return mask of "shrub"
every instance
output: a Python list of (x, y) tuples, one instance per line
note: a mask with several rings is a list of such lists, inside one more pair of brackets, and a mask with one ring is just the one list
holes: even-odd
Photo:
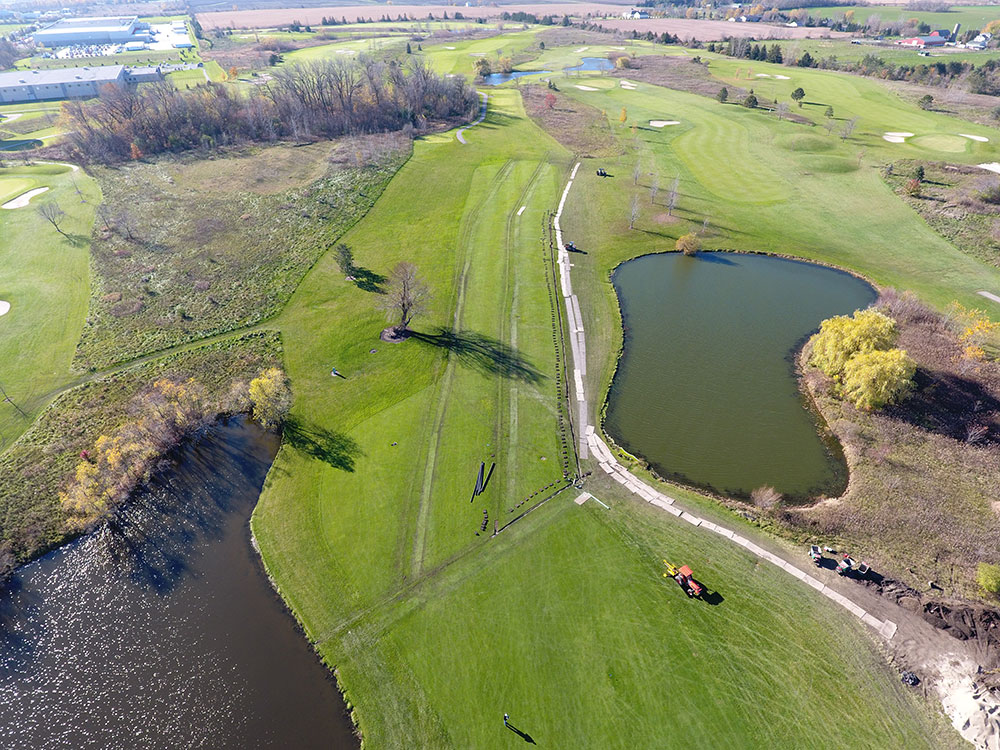
[(751, 501), (758, 507), (767, 510), (774, 508), (782, 501), (782, 495), (775, 490), (772, 486), (764, 486), (754, 489), (751, 493)]
[(994, 180), (977, 192), (977, 198), (983, 202), (996, 205), (1000, 205), (1000, 180)]
[(926, 94), (920, 98), (917, 103), (919, 107), (923, 110), (931, 110), (933, 107), (933, 96)]
[[(729, 93), (727, 88), (723, 86), (719, 91), (716, 96), (717, 100), (721, 103), (723, 103), (727, 101)], [(1000, 110), (1000, 106), (996, 109)], [(1000, 116), (997, 117), (1000, 119)]]
[(1000, 594), (1000, 565), (982, 562), (980, 562), (977, 567), (976, 579), (980, 589), (984, 594), (995, 595)]
[(291, 392), (284, 372), (277, 368), (269, 368), (251, 381), (249, 387), (249, 394), (252, 405), (252, 412), (255, 419), (266, 429), (273, 429), (280, 425), (288, 413), (291, 403)]
[(681, 251), (686, 255), (691, 256), (697, 253), (701, 246), (701, 242), (697, 235), (693, 233), (688, 233), (678, 238), (675, 245), (675, 249)]
[(878, 350), (856, 354), (848, 360), (844, 368), (843, 383), (843, 394), (858, 408), (867, 411), (881, 408), (891, 403), (896, 403), (907, 396), (913, 384), (913, 378), (916, 368), (915, 363), (903, 349), (892, 349), (884, 351)]
[(822, 322), (820, 332), (813, 337), (812, 342), (813, 348), (811, 362), (828, 375), (836, 376), (842, 373), (849, 359), (857, 354), (886, 349), (895, 342), (897, 334), (896, 324), (892, 319), (877, 310), (855, 311), (853, 317), (843, 316), (836, 316)]
[(915, 178), (907, 180), (904, 184), (904, 191), (908, 196), (915, 197), (920, 197), (922, 192), (922, 185), (920, 180)]
[(756, 108), (758, 105), (758, 100), (756, 96), (751, 91), (743, 101), (743, 106), (750, 108)]

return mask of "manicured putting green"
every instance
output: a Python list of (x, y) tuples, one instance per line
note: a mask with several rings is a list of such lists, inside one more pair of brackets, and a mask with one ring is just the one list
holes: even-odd
[(0, 178), (0, 203), (5, 202), (17, 196), (36, 185), (35, 181), (28, 178), (13, 177), (11, 178)]
[(929, 135), (921, 136), (911, 139), (910, 142), (925, 149), (953, 153), (960, 153), (966, 151), (971, 142), (960, 136), (947, 135), (941, 134)]

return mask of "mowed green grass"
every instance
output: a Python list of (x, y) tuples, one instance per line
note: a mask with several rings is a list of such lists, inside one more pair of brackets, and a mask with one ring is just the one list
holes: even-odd
[[(524, 117), (516, 90), (495, 91), (487, 122), (467, 132), (468, 146), (440, 137), (421, 142), (367, 217), (345, 236), (359, 265), (384, 273), (400, 258), (415, 263), (435, 294), (431, 309), (414, 327), (425, 332), (438, 325), (487, 335), (510, 347), (544, 377), (540, 382), (496, 375), (413, 339), (402, 344), (380, 342), (377, 300), (345, 281), (330, 257), (321, 258), (277, 321), (296, 398), (292, 413), (318, 436), (307, 451), (287, 440), (274, 465), (251, 523), (269, 571), (345, 690), (369, 747), (493, 748), (522, 742), (501, 724), (504, 712), (539, 744), (551, 747), (804, 747), (819, 742), (838, 747), (942, 747), (950, 742), (882, 664), (864, 630), (813, 592), (721, 540), (712, 539), (630, 500), (576, 506), (573, 490), (560, 494), (493, 539), (476, 535), (484, 506), (502, 525), (523, 491), (561, 479), (555, 358), (544, 257), (543, 220), (557, 202), (570, 164), (566, 153)], [(725, 600), (717, 606), (691, 601), (661, 575), (665, 556), (688, 562)], [(497, 473), (483, 498), (468, 502), (479, 461), (498, 461)], [(585, 193), (571, 199), (585, 212)], [(347, 379), (329, 377), (334, 365)]]
[[(704, 238), (707, 247), (775, 252), (824, 261), (858, 270), (879, 283), (913, 291), (940, 308), (957, 299), (967, 305), (984, 307), (976, 291), (1000, 289), (1000, 271), (957, 251), (892, 194), (878, 173), (884, 163), (914, 155), (974, 164), (999, 158), (995, 131), (941, 114), (917, 110), (872, 80), (823, 71), (791, 69), (754, 63), (753, 71), (789, 75), (792, 80), (735, 78), (737, 68), (746, 75), (747, 62), (712, 59), (711, 69), (727, 87), (752, 86), (759, 94), (787, 97), (797, 85), (806, 89), (805, 107), (793, 109), (820, 123), (826, 106), (833, 106), (840, 126), (847, 118), (858, 116), (857, 130), (847, 141), (818, 127), (776, 120), (775, 115), (641, 83), (632, 92), (615, 86), (588, 93), (564, 84), (563, 91), (606, 112), (615, 125), (624, 106), (629, 125), (620, 131), (635, 146), (629, 127), (636, 123), (639, 150), (612, 164), (594, 163), (618, 174), (611, 180), (596, 179), (589, 165), (580, 184), (587, 198), (569, 205), (567, 223), (576, 237), (587, 237), (606, 257), (580, 259), (581, 264), (596, 262), (609, 269), (622, 259), (646, 252), (670, 250), (679, 234), (700, 230), (706, 218), (711, 228)], [(673, 219), (666, 218), (665, 192), (674, 178), (680, 179), (678, 208)], [(626, 231), (628, 207), (633, 192), (641, 198), (641, 216), (636, 231)], [(885, 131), (915, 132), (912, 142), (897, 145), (882, 140)], [(660, 179), (657, 205), (649, 205), (649, 190), (654, 174)], [(678, 120), (681, 124), (660, 129), (648, 126), (649, 120)], [(981, 134), (992, 139), (982, 144), (961, 137), (957, 133)], [(631, 174), (637, 161), (643, 173), (638, 186), (632, 186)]]
[[(72, 172), (63, 164), (0, 168), (0, 203), (32, 188), (47, 186), (50, 190), (31, 199), (27, 207), (0, 211), (2, 225), (0, 247), (0, 299), (10, 302), (11, 310), (0, 318), (0, 384), (27, 416), (20, 415), (10, 404), (0, 404), (0, 431), (7, 445), (30, 426), (32, 420), (54, 395), (53, 391), (73, 381), (70, 365), (86, 314), (89, 291), (88, 249), (94, 209), (101, 197), (97, 184), (82, 171)], [(36, 213), (35, 206), (48, 201), (57, 203), (67, 215), (61, 227), (70, 237), (63, 237)]]

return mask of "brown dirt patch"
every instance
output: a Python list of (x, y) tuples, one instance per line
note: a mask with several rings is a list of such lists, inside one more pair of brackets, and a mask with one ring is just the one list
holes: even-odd
[(693, 39), (701, 41), (721, 40), (730, 37), (765, 39), (838, 38), (852, 36), (843, 32), (835, 32), (824, 29), (801, 27), (792, 28), (775, 26), (759, 23), (732, 23), (725, 21), (663, 18), (663, 19), (630, 20), (620, 19), (601, 19), (596, 22), (605, 29), (628, 33), (635, 31), (641, 34), (651, 31), (658, 35), (667, 32), (684, 40)]
[[(527, 114), (555, 139), (581, 157), (598, 157), (602, 158), (619, 155), (622, 151), (620, 144), (613, 134), (607, 118), (597, 109), (540, 85), (528, 85), (520, 88)], [(550, 93), (556, 100), (550, 108), (545, 99)]]
[(712, 77), (707, 66), (693, 61), (690, 57), (678, 56), (648, 55), (631, 59), (632, 68), (609, 71), (612, 76), (639, 81), (691, 93), (714, 97), (724, 84)]
[(653, 222), (660, 225), (670, 225), (678, 222), (679, 218), (676, 216), (669, 215), (665, 212), (657, 214), (653, 218)]
[[(805, 380), (827, 422), (844, 447), (851, 473), (849, 488), (838, 503), (821, 503), (806, 509), (788, 509), (784, 519), (824, 540), (837, 539), (879, 569), (919, 590), (927, 590), (928, 581), (935, 581), (944, 594), (977, 599), (974, 570), (979, 561), (1000, 562), (1000, 519), (994, 509), (1000, 478), (1000, 362), (983, 363), (972, 370), (962, 363), (960, 345), (945, 319), (908, 296), (900, 297), (891, 291), (883, 294), (882, 304), (900, 325), (900, 345), (919, 365), (915, 392), (905, 403), (868, 415), (831, 395), (828, 381), (813, 369)], [(970, 427), (979, 425), (986, 429), (973, 444), (968, 441)]]

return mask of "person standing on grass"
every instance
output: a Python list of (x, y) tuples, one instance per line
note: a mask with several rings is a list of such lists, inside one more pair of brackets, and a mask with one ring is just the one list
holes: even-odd
[(508, 725), (509, 715), (508, 713), (504, 713), (503, 718), (504, 726), (507, 727)]

